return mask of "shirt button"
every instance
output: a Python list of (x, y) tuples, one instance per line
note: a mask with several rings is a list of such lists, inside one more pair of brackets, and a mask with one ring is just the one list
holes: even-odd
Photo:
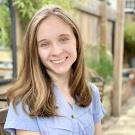
[(71, 115), (71, 118), (74, 119), (76, 117), (73, 115)]

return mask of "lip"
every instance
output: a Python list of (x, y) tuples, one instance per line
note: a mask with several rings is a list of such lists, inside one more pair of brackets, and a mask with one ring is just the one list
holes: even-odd
[(65, 62), (68, 57), (63, 57), (65, 58), (51, 60), (52, 63), (55, 64), (60, 64), (64, 62)]

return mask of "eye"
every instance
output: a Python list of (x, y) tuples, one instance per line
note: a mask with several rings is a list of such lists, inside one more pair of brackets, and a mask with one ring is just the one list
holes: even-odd
[(67, 37), (63, 37), (59, 39), (61, 40), (59, 41), (64, 42), (66, 42), (70, 39)]
[(43, 47), (49, 47), (50, 43), (48, 42), (44, 42), (46, 43), (42, 43), (38, 46)]

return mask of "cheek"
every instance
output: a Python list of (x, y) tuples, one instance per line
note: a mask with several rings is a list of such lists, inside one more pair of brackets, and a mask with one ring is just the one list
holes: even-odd
[(43, 63), (47, 60), (48, 56), (48, 53), (45, 51), (39, 49), (38, 52), (39, 57), (40, 59)]
[(73, 41), (69, 43), (68, 47), (70, 47), (68, 49), (73, 53), (77, 53), (77, 49), (76, 40), (74, 39)]
[(75, 61), (77, 58), (77, 48), (74, 52)]
[(77, 49), (75, 47), (71, 47), (68, 51), (73, 61), (76, 61), (77, 57)]
[(71, 51), (75, 58), (76, 57), (77, 59), (77, 51), (76, 44), (72, 46)]

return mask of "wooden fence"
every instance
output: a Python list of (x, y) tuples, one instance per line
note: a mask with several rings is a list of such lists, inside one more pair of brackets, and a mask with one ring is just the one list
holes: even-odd
[[(86, 4), (78, 3), (76, 3), (75, 7), (77, 11), (76, 15), (76, 19), (80, 28), (82, 34), (83, 40), (85, 44), (89, 44), (100, 45), (102, 39), (101, 39), (104, 34), (102, 30), (102, 26), (105, 20), (104, 19), (102, 15), (102, 11), (104, 7), (102, 7), (102, 2), (98, 1), (92, 1)], [(107, 17), (107, 26), (104, 27), (107, 27), (107, 32), (106, 36), (107, 44), (107, 49), (112, 52), (113, 52), (114, 40), (114, 36), (115, 24), (116, 14), (114, 10), (108, 5), (107, 8), (106, 12), (105, 10)]]

